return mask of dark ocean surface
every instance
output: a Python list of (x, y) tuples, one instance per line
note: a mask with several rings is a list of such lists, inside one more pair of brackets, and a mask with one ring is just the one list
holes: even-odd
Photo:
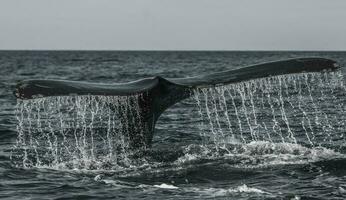
[[(155, 52), (145, 51), (141, 52), (95, 51), (0, 51), (0, 199), (297, 199), (346, 199), (346, 116), (346, 97), (345, 82), (341, 76), (346, 74), (346, 52)], [(72, 157), (66, 159), (74, 164), (61, 162), (48, 165), (38, 165), (24, 166), (22, 160), (14, 159), (18, 153), (18, 121), (15, 114), (17, 101), (13, 94), (16, 82), (27, 79), (56, 79), (105, 83), (125, 82), (158, 75), (167, 78), (174, 78), (201, 75), (271, 61), (300, 57), (317, 57), (335, 59), (342, 68), (335, 74), (328, 75), (326, 83), (322, 75), (313, 75), (309, 78), (300, 77), (282, 78), (271, 82), (274, 86), (282, 83), (306, 80), (303, 92), (282, 93), (288, 103), (280, 104), (281, 98), (275, 94), (281, 94), (281, 89), (271, 88), (275, 93), (272, 102), (269, 96), (259, 97), (260, 93), (253, 93), (255, 102), (249, 103), (252, 98), (252, 93), (247, 95), (251, 96), (242, 106), (241, 87), (234, 89), (234, 100), (239, 116), (228, 110), (228, 117), (219, 115), (202, 107), (192, 98), (177, 104), (165, 111), (157, 123), (152, 148), (140, 156), (130, 156), (126, 164), (110, 163), (93, 167), (82, 165)], [(202, 90), (200, 94), (202, 104), (205, 96), (216, 102), (220, 97), (218, 92), (208, 91), (207, 96)], [(210, 119), (200, 119), (199, 113), (212, 113)], [(266, 100), (259, 109), (252, 109), (252, 105), (260, 105), (258, 99)], [(226, 105), (216, 104), (215, 109), (223, 109)], [(227, 132), (227, 119), (231, 124), (229, 128), (232, 133)], [(228, 108), (232, 108), (232, 102), (227, 102)], [(97, 134), (105, 134), (101, 130)], [(251, 82), (255, 85), (259, 82)]]

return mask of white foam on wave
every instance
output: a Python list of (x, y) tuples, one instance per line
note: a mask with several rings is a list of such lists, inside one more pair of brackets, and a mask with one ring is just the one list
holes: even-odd
[(100, 182), (110, 185), (111, 185), (119, 189), (126, 188), (135, 188), (143, 190), (147, 192), (152, 191), (154, 191), (160, 189), (175, 190), (179, 190), (185, 192), (199, 193), (197, 194), (201, 196), (214, 197), (234, 196), (233, 195), (245, 193), (246, 194), (252, 194), (261, 195), (272, 196), (272, 194), (263, 190), (254, 187), (250, 187), (245, 184), (237, 186), (238, 187), (224, 188), (207, 188), (187, 187), (183, 187), (181, 188), (174, 185), (164, 183), (160, 184), (152, 185), (140, 184), (123, 182), (123, 181), (107, 179), (103, 179), (98, 175), (97, 175), (94, 180)]
[(218, 149), (214, 146), (198, 145), (191, 145), (186, 147), (184, 156), (180, 157), (177, 161), (177, 164), (195, 162), (202, 159), (210, 159), (210, 160), (223, 158), (226, 159), (230, 159), (235, 160), (234, 167), (247, 168), (252, 168), (276, 165), (295, 164), (304, 164), (308, 163), (341, 158), (345, 158), (345, 155), (330, 149), (323, 147), (315, 147), (311, 148), (305, 147), (299, 144), (291, 143), (274, 143), (266, 141), (255, 141), (245, 144), (227, 144), (229, 145)]
[(178, 187), (176, 187), (176, 186), (163, 183), (159, 185), (152, 185), (155, 187), (165, 189), (178, 189)]
[(314, 162), (339, 158), (344, 158), (345, 155), (330, 149), (323, 147), (318, 147), (308, 148), (303, 146), (299, 144), (285, 143), (274, 143), (268, 142), (259, 141), (255, 142), (251, 142), (245, 146), (245, 150), (241, 155), (249, 156), (258, 159), (258, 161), (254, 163), (257, 167), (261, 167), (271, 165), (304, 164)]
[(119, 189), (124, 188), (138, 188), (148, 190), (153, 190), (154, 188), (167, 189), (179, 189), (179, 187), (169, 184), (164, 183), (155, 185), (140, 184), (136, 183), (126, 182), (115, 179), (104, 178), (104, 176), (100, 174), (94, 177), (94, 181), (103, 183), (109, 185), (111, 185)]
[(203, 195), (211, 197), (220, 197), (231, 196), (236, 194), (247, 193), (262, 195), (271, 195), (271, 193), (270, 193), (254, 187), (250, 187), (245, 184), (235, 187), (226, 189), (222, 188), (208, 188), (204, 189), (196, 188), (191, 189), (192, 191), (201, 194), (199, 195)]
[(142, 188), (142, 185), (139, 185), (136, 183), (124, 181), (119, 180), (110, 178), (105, 176), (101, 174), (94, 176), (94, 181), (108, 185), (110, 185), (115, 189), (133, 188)]
[(242, 192), (249, 193), (254, 193), (269, 194), (269, 193), (259, 189), (255, 188), (249, 187), (245, 184), (242, 185), (237, 187), (233, 189), (229, 189), (228, 191), (238, 193), (244, 193)]

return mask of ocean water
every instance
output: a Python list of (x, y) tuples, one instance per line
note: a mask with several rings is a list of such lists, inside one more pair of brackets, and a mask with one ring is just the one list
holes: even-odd
[[(346, 52), (185, 52), (49, 51), (0, 51), (0, 198), (9, 199), (346, 199), (346, 92), (344, 76), (346, 72)], [(175, 78), (200, 75), (224, 70), (240, 68), (248, 65), (291, 58), (318, 56), (336, 60), (342, 68), (336, 72), (328, 72), (275, 77), (208, 89), (196, 90), (194, 96), (167, 109), (157, 122), (152, 147), (144, 152), (129, 152), (121, 137), (110, 139), (107, 135), (110, 129), (104, 119), (104, 114), (110, 112), (105, 104), (100, 105), (90, 100), (67, 100), (62, 97), (47, 99), (40, 101), (17, 102), (13, 92), (17, 81), (29, 79), (56, 79), (105, 83), (125, 82), (157, 75), (168, 78)], [(49, 124), (40, 123), (44, 115), (51, 116), (55, 109), (67, 102), (69, 113), (81, 112), (78, 109), (89, 103), (94, 118), (100, 121), (91, 123), (84, 121), (78, 122), (79, 129), (73, 129), (78, 132), (85, 128), (94, 131), (92, 150), (88, 146), (80, 151), (74, 150), (76, 140), (67, 129), (69, 115), (55, 115), (49, 118)], [(122, 141), (120, 150), (107, 147), (111, 140)], [(49, 105), (43, 114), (35, 114), (33, 107)], [(65, 138), (49, 147), (49, 143), (54, 143), (54, 139), (47, 137), (61, 134)], [(116, 160), (107, 160), (110, 153), (116, 154)], [(30, 148), (28, 156), (24, 156), (25, 148)]]

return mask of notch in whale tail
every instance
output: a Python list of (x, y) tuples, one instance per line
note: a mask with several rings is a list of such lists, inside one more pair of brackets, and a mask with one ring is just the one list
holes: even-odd
[(142, 96), (138, 100), (141, 124), (143, 125), (140, 133), (138, 128), (134, 128), (137, 124), (129, 124), (129, 133), (130, 146), (135, 149), (150, 147), (156, 122), (161, 114), (169, 107), (178, 102), (191, 96), (194, 89), (219, 86), (244, 81), (272, 76), (296, 73), (309, 72), (316, 72), (328, 70), (334, 70), (338, 68), (336, 62), (330, 59), (318, 58), (300, 58), (294, 59), (271, 62), (246, 67), (238, 69), (219, 72), (207, 75), (186, 78), (166, 79), (158, 76), (127, 83), (119, 84), (99, 84), (82, 82), (55, 80), (27, 80), (19, 82), (14, 93), (17, 98), (26, 100), (27, 99), (41, 98), (51, 96), (65, 96), (84, 95), (107, 96), (127, 96), (140, 94)]

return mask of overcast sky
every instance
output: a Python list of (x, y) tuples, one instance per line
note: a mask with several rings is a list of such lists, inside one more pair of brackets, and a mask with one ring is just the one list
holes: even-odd
[(104, 50), (346, 50), (346, 0), (0, 0), (0, 49), (61, 49)]

